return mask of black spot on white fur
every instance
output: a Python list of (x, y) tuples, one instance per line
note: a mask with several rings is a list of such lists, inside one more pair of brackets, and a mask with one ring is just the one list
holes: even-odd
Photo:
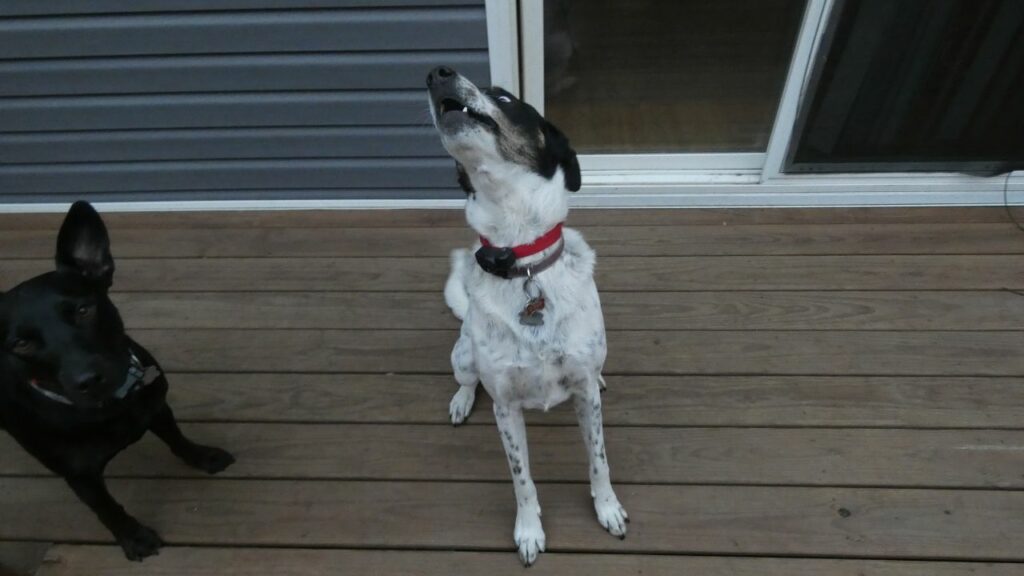
[(458, 183), (467, 196), (473, 196), (475, 193), (472, 183), (464, 167), (460, 163), (456, 162), (457, 180)]

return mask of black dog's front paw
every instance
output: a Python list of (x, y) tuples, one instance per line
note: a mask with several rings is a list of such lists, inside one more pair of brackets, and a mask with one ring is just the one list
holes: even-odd
[(195, 446), (189, 453), (183, 457), (186, 463), (192, 467), (203, 471), (209, 474), (216, 474), (225, 470), (236, 461), (233, 455), (224, 450), (215, 447)]
[(164, 543), (158, 534), (151, 529), (137, 522), (133, 521), (132, 525), (116, 536), (118, 543), (122, 548), (128, 560), (140, 562), (146, 558), (159, 554), (159, 550)]

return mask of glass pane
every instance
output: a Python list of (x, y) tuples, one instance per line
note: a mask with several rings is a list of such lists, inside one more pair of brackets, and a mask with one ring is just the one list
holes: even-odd
[(786, 171), (969, 170), (1000, 172), (1024, 163), (1024, 0), (846, 0), (833, 13), (830, 28), (803, 115), (792, 164)]
[(546, 0), (545, 5), (545, 114), (570, 135), (577, 150), (588, 153), (721, 152), (765, 152), (805, 6), (806, 0)]

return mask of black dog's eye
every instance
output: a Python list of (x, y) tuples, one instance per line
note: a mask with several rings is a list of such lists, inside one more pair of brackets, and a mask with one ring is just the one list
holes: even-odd
[(498, 97), (497, 95), (497, 100), (504, 103), (511, 103), (511, 98), (507, 97), (509, 96), (500, 95)]
[(15, 340), (11, 349), (12, 352), (17, 355), (26, 355), (33, 351), (34, 346), (32, 342), (26, 339), (20, 338)]
[(76, 318), (78, 321), (91, 319), (90, 318), (94, 315), (96, 308), (95, 304), (81, 304), (76, 308), (75, 313)]

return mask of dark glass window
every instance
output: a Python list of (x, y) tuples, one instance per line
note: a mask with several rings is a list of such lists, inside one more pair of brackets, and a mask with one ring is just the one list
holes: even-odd
[(907, 170), (953, 170), (999, 172), (1024, 166), (1024, 0), (842, 0), (834, 9), (799, 119), (787, 169), (792, 172)]

